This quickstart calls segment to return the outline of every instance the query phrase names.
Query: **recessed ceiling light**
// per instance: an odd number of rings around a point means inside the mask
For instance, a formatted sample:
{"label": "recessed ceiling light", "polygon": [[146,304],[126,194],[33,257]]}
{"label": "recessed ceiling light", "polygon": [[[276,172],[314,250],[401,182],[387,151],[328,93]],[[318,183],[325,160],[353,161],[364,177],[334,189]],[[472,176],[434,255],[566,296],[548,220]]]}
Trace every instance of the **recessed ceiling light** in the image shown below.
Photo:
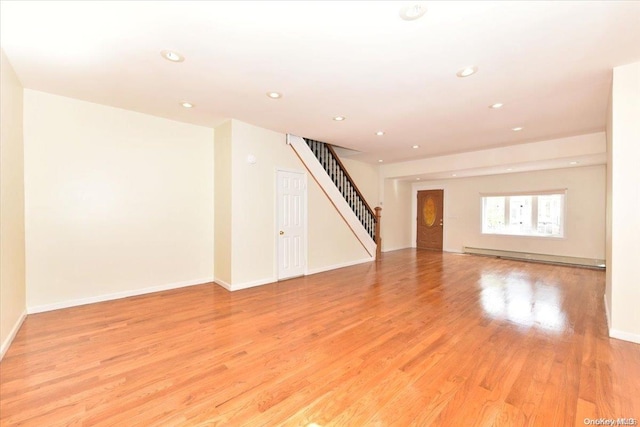
{"label": "recessed ceiling light", "polygon": [[267,92],[267,96],[272,99],[278,99],[282,97],[282,94],[278,92]]}
{"label": "recessed ceiling light", "polygon": [[347,118],[343,116],[336,116],[332,118],[334,119],[332,120],[337,121],[343,121]]}
{"label": "recessed ceiling light", "polygon": [[189,102],[181,102],[181,105],[185,108],[190,109],[188,108],[193,108],[194,106],[195,105]]}
{"label": "recessed ceiling light", "polygon": [[457,76],[462,78],[470,76],[474,74],[478,71],[478,67],[476,66],[470,66],[460,69],[456,74]]}
{"label": "recessed ceiling light", "polygon": [[382,136],[386,133],[385,132],[380,130],[381,131],[377,131],[376,134],[378,136]]}
{"label": "recessed ceiling light", "polygon": [[417,181],[421,180],[421,178],[416,178]]}
{"label": "recessed ceiling light", "polygon": [[457,177],[457,174],[452,174],[452,177]]}
{"label": "recessed ceiling light", "polygon": [[572,161],[568,164],[572,165],[576,165],[580,163],[577,161]]}
{"label": "recessed ceiling light", "polygon": [[516,127],[512,128],[512,131],[516,131],[516,132],[524,130],[523,129],[523,127]]}
{"label": "recessed ceiling light", "polygon": [[166,59],[173,62],[183,62],[184,60],[184,56],[174,51],[168,50],[163,50],[162,52],[161,50],[161,55]]}
{"label": "recessed ceiling light", "polygon": [[500,103],[496,103],[491,105],[488,107],[491,109],[498,109],[502,108],[504,104]]}
{"label": "recessed ceiling light", "polygon": [[415,20],[421,17],[426,13],[427,9],[426,5],[419,3],[415,3],[406,6],[400,9],[399,15],[403,20],[410,21]]}
{"label": "recessed ceiling light", "polygon": [[379,159],[378,162],[381,163],[384,161],[381,159]]}
{"label": "recessed ceiling light", "polygon": [[507,168],[506,171],[512,171],[512,168]]}
{"label": "recessed ceiling light", "polygon": [[412,148],[415,149],[419,148],[419,145],[413,145]]}

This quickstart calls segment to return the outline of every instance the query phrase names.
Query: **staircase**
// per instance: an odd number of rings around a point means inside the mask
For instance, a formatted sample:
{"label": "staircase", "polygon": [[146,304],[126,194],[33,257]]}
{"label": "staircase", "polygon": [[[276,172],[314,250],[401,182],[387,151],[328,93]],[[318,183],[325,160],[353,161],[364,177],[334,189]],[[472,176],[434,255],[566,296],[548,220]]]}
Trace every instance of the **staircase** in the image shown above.
{"label": "staircase", "polygon": [[359,190],[348,173],[331,145],[321,142],[292,135],[287,135],[287,143],[291,146],[343,217],[363,246],[371,256],[380,259],[381,248],[380,229],[380,206],[373,209],[369,206]]}

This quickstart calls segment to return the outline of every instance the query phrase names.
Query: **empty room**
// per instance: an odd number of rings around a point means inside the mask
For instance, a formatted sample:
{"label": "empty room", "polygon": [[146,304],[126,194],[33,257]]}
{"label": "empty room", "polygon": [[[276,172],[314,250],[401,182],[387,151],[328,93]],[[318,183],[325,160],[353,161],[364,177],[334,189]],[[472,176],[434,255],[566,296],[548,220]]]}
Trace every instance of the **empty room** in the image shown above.
{"label": "empty room", "polygon": [[640,413],[640,1],[517,2],[273,1],[0,1],[1,96],[0,183],[0,426],[529,426],[638,425]]}

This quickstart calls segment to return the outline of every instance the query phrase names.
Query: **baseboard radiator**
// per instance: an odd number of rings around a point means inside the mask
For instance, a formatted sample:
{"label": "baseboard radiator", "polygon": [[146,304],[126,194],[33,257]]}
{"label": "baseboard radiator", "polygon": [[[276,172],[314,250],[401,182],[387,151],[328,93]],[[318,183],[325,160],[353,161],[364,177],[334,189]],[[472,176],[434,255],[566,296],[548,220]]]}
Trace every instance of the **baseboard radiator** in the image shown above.
{"label": "baseboard radiator", "polygon": [[564,256],[541,254],[502,250],[468,247],[464,246],[463,252],[469,254],[489,256],[508,259],[557,264],[578,266],[585,267],[603,269],[605,268],[605,260],[601,259],[596,259]]}

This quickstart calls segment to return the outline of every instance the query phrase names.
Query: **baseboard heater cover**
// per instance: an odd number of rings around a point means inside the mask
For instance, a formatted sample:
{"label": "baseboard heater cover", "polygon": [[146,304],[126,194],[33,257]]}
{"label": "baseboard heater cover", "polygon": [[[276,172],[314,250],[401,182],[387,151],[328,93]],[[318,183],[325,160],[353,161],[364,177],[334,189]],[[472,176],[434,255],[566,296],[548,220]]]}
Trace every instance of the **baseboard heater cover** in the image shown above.
{"label": "baseboard heater cover", "polygon": [[469,254],[491,256],[508,259],[560,264],[580,266],[604,269],[605,267],[605,260],[601,259],[596,259],[575,257],[543,254],[512,251],[492,249],[468,247],[464,246],[463,252]]}

